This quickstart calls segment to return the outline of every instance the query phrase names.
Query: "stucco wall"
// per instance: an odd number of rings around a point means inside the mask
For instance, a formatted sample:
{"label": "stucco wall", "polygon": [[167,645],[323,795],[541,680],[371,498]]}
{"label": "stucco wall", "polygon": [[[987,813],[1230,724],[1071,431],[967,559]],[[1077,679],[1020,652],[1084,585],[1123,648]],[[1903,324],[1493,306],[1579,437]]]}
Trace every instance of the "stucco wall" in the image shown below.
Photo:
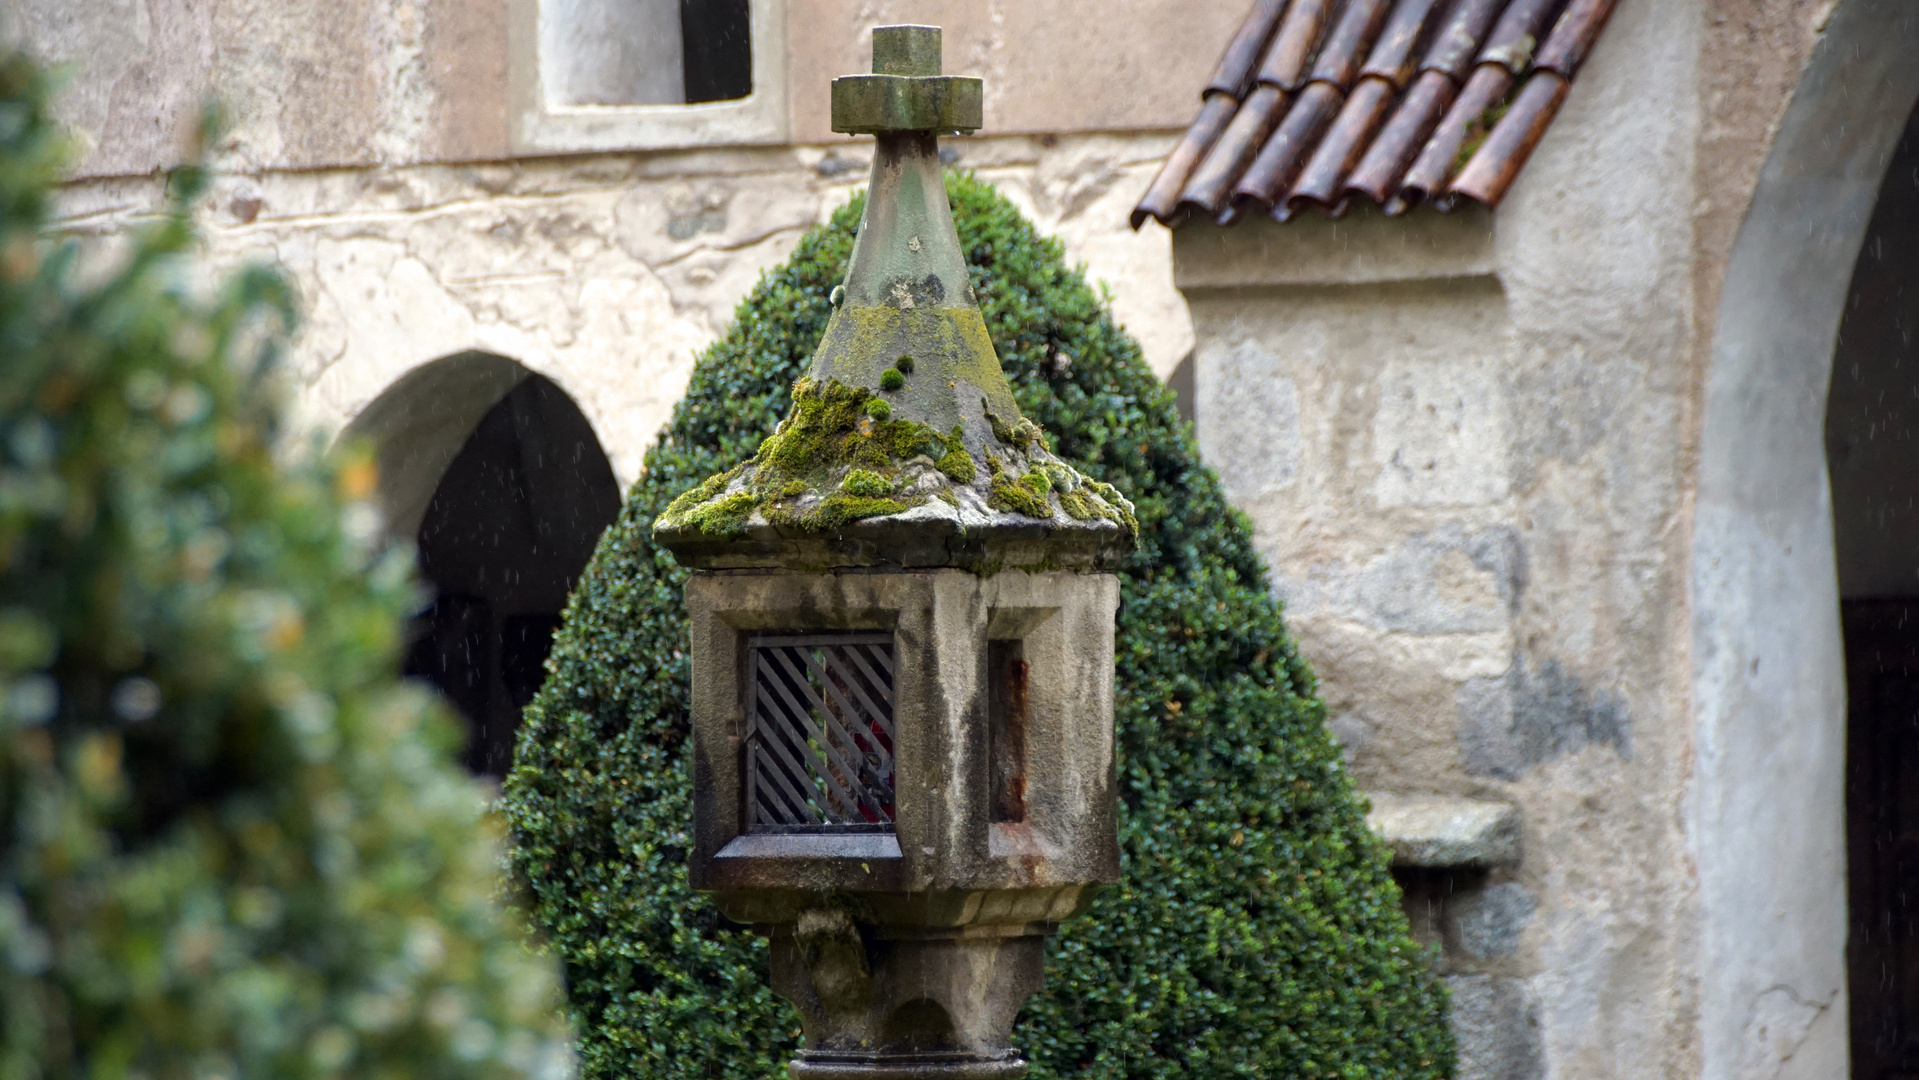
{"label": "stucco wall", "polygon": [[1525,858],[1515,872],[1472,882],[1453,919],[1499,927],[1499,948],[1466,948],[1456,926],[1444,965],[1501,1057],[1470,1062],[1483,1075],[1590,1077],[1689,1075],[1696,1069],[1688,855],[1679,810],[1689,763],[1684,534],[1693,319],[1693,163],[1701,122],[1697,87],[1701,6],[1625,0],[1558,119],[1498,214],[1435,215],[1185,226],[1175,234],[1176,273],[1196,319],[1196,417],[1203,448],[1248,513],[1362,786],[1512,800],[1523,809]]}
{"label": "stucco wall", "polygon": [[1779,123],[1723,274],[1704,384],[1690,574],[1695,763],[1686,808],[1698,879],[1702,1074],[1709,1077],[1841,1075],[1846,1057],[1844,783],[1846,696],[1824,426],[1835,339],[1857,255],[1891,154],[1919,92],[1919,12],[1899,0],[1847,0],[1822,20],[1820,40]]}
{"label": "stucco wall", "polygon": [[[0,34],[70,68],[61,110],[86,142],[77,175],[58,201],[67,227],[109,234],[159,205],[157,169],[181,161],[188,129],[210,95],[225,102],[229,131],[212,155],[221,176],[205,206],[208,251],[218,260],[275,260],[293,276],[305,310],[294,352],[299,418],[314,430],[335,431],[410,369],[470,349],[506,357],[552,378],[582,405],[624,484],[637,476],[643,452],[683,389],[695,353],[718,335],[760,272],[783,259],[801,234],[864,183],[870,143],[830,133],[824,111],[831,76],[868,69],[869,27],[895,20],[945,22],[947,69],[984,75],[989,85],[988,135],[947,141],[960,160],[1000,186],[1114,291],[1116,309],[1163,374],[1191,350],[1190,317],[1170,278],[1170,241],[1162,232],[1131,233],[1124,219],[1194,100],[1213,53],[1240,18],[1224,6],[1196,17],[1167,0],[1127,0],[1123,12],[1092,4],[1008,5],[999,0],[786,0],[792,144],[514,158],[509,151],[508,0],[344,0],[337,4],[268,4],[245,0],[25,0],[0,10]],[[1085,62],[1062,68],[1058,50],[1071,46]]]}
{"label": "stucco wall", "polygon": [[[1476,1076],[1836,1077],[1846,1075],[1841,774],[1844,702],[1822,420],[1838,310],[1885,158],[1911,104],[1911,10],[1883,0],[1672,2],[1624,0],[1560,117],[1498,214],[1187,226],[1175,235],[1176,276],[1194,307],[1198,427],[1206,452],[1250,515],[1364,786],[1509,799],[1525,812],[1525,858],[1515,872],[1460,878],[1443,938]],[[1466,946],[1489,904],[1503,944],[1491,954]]]}
{"label": "stucco wall", "polygon": [[[222,160],[235,171],[494,160],[511,157],[509,59],[513,4],[537,11],[542,0],[328,0],[324,3],[269,0],[16,0],[0,8],[0,36],[25,42],[49,60],[72,65],[65,114],[94,144],[80,164],[81,175],[137,175],[176,163],[203,101],[215,96],[226,102],[233,120]],[[1212,64],[1245,13],[1238,2],[1194,6],[1174,0],[1048,0],[781,0],[784,11],[786,135],[771,142],[829,143],[827,82],[838,75],[869,70],[870,27],[901,21],[944,26],[946,70],[987,79],[987,130],[1002,133],[1114,132],[1173,129],[1190,119]]]}
{"label": "stucco wall", "polygon": [[[206,246],[216,261],[261,260],[284,266],[299,291],[304,318],[291,355],[301,426],[323,432],[336,431],[408,371],[441,357],[472,350],[504,356],[552,379],[574,398],[593,425],[623,486],[637,477],[644,452],[684,389],[695,354],[725,329],[734,307],[763,271],[785,258],[801,234],[864,185],[870,142],[847,139],[828,147],[532,159],[481,165],[261,172],[220,176],[205,204]],[[1114,291],[1116,309],[1162,374],[1191,348],[1191,320],[1170,279],[1170,242],[1163,232],[1130,233],[1123,220],[1169,143],[1164,135],[1081,135],[1047,139],[981,137],[950,142],[960,161],[994,182]],[[72,183],[58,201],[67,228],[79,232],[112,234],[158,204],[157,180],[103,178]]]}

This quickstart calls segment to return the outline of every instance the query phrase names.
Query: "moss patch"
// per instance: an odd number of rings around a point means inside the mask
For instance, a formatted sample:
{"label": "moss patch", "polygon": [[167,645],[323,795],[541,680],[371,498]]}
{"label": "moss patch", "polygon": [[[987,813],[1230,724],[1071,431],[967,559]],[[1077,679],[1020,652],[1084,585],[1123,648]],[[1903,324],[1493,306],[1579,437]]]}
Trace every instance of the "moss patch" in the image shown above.
{"label": "moss patch", "polygon": [[1088,486],[1111,508],[1105,516],[1112,520],[1116,520],[1130,533],[1137,535],[1140,527],[1136,514],[1129,504],[1112,485],[1098,481],[1091,481]]}
{"label": "moss patch", "polygon": [[1453,170],[1455,174],[1462,170],[1483,145],[1493,129],[1509,110],[1514,94],[1510,92],[1506,98],[1488,107],[1468,123],[1466,134],[1456,155]]}
{"label": "moss patch", "polygon": [[1074,490],[1060,493],[1059,500],[1062,509],[1072,518],[1083,521],[1104,518],[1108,516],[1083,490]]}
{"label": "moss patch", "polygon": [[924,502],[923,498],[910,501],[849,495],[833,495],[821,500],[809,509],[796,510],[783,506],[774,506],[766,509],[766,517],[774,524],[813,531],[830,531],[856,520],[901,512]]}
{"label": "moss patch", "polygon": [[717,536],[731,536],[740,534],[759,500],[755,495],[749,492],[741,492],[694,507],[687,514],[684,520],[707,534]]}
{"label": "moss patch", "polygon": [[949,449],[937,460],[936,466],[940,472],[959,483],[970,483],[977,478],[977,466],[972,456],[959,442],[956,431],[955,437],[948,442]]}
{"label": "moss patch", "polygon": [[694,488],[676,497],[665,511],[665,516],[677,518],[718,496],[745,467],[744,463],[707,478]]}
{"label": "moss patch", "polygon": [[[899,356],[912,355],[916,380],[926,380],[921,418],[943,429],[961,418],[957,410],[959,398],[948,387],[970,387],[991,402],[992,409],[1008,416],[1018,415],[1018,407],[995,357],[994,343],[979,309],[971,308],[922,307],[906,310],[885,306],[849,305],[831,313],[826,332],[812,361],[811,374],[819,380],[835,379],[853,385],[878,386],[881,368],[894,367]],[[904,387],[910,396],[918,387]]]}
{"label": "moss patch", "polygon": [[[891,497],[899,489],[902,465],[918,459],[929,467],[952,456],[953,446],[929,426],[910,421],[890,419],[890,409],[867,388],[802,379],[793,387],[791,413],[760,446],[752,459],[707,480],[672,501],[660,520],[673,528],[692,528],[714,537],[738,536],[756,510],[773,524],[824,531],[861,518],[896,513],[924,502],[924,496],[903,500]],[[744,473],[745,490],[721,496]]]}
{"label": "moss patch", "polygon": [[[693,529],[715,538],[741,535],[756,512],[775,526],[825,532],[862,518],[897,513],[928,501],[924,491],[904,497],[898,493],[934,470],[953,483],[971,485],[980,477],[977,462],[963,444],[964,430],[959,424],[945,437],[919,422],[891,419],[891,409],[868,388],[802,378],[793,386],[790,411],[749,461],[708,479],[672,501],[659,521],[672,529]],[[1110,520],[1136,533],[1136,524],[1116,488],[1091,481],[1045,452],[1038,426],[1024,419],[1008,425],[988,411],[993,427],[1010,441],[1008,459],[989,454],[991,475],[984,494],[991,509],[1043,519],[1054,516],[1050,498],[1055,491],[1073,496],[1069,513],[1078,520]],[[941,500],[958,507],[957,495]]]}
{"label": "moss patch", "polygon": [[1053,517],[1047,496],[1051,486],[1043,474],[1035,471],[1016,476],[1007,471],[999,458],[991,457],[988,461],[993,473],[989,481],[988,505],[995,509],[1041,519]]}
{"label": "moss patch", "polygon": [[842,482],[841,489],[849,495],[865,497],[883,497],[892,495],[895,489],[894,483],[873,471],[865,469],[855,469],[850,471]]}

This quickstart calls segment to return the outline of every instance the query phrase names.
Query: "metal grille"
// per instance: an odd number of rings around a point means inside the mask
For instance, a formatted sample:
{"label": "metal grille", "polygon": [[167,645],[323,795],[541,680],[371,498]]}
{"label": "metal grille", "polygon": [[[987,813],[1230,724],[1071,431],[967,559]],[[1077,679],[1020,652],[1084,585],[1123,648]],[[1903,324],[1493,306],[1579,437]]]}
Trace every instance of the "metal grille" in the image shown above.
{"label": "metal grille", "polygon": [[845,634],[754,638],[750,641],[745,772],[748,828],[755,831],[891,830],[894,818],[893,725],[894,648],[891,634]]}

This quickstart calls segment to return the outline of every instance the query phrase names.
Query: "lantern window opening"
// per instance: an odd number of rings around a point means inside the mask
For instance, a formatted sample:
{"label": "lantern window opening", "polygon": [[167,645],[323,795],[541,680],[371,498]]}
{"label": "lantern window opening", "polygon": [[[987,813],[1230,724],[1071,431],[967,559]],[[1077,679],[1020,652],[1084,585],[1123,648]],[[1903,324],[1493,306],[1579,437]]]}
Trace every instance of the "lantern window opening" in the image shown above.
{"label": "lantern window opening", "polygon": [[747,728],[744,748],[746,816],[748,832],[892,832],[894,819],[894,702],[895,650],[892,635],[882,633],[757,635],[748,641]]}
{"label": "lantern window opening", "polygon": [[1030,707],[1030,667],[1024,655],[1024,642],[1018,639],[989,640],[986,654],[988,703],[988,766],[990,775],[991,819],[993,823],[1017,823],[1026,820],[1027,782],[1027,732]]}

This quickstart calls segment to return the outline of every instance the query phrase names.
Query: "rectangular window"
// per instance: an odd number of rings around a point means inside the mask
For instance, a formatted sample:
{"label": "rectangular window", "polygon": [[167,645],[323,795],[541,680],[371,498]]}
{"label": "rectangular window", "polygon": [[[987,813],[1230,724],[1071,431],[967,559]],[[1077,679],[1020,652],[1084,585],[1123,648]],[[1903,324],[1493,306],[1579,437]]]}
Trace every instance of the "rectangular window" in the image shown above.
{"label": "rectangular window", "polygon": [[520,153],[611,151],[726,145],[777,144],[786,138],[785,27],[787,0],[507,0],[513,148]]}
{"label": "rectangular window", "polygon": [[745,98],[752,92],[751,13],[747,0],[546,0],[541,17],[541,54],[545,96],[549,104],[615,106],[696,104]]}
{"label": "rectangular window", "polygon": [[890,634],[760,636],[749,640],[745,754],[745,791],[748,831],[892,831],[894,816],[894,645]]}
{"label": "rectangular window", "polygon": [[683,81],[685,101],[690,104],[738,100],[753,92],[751,13],[747,0],[679,0],[683,49]]}

